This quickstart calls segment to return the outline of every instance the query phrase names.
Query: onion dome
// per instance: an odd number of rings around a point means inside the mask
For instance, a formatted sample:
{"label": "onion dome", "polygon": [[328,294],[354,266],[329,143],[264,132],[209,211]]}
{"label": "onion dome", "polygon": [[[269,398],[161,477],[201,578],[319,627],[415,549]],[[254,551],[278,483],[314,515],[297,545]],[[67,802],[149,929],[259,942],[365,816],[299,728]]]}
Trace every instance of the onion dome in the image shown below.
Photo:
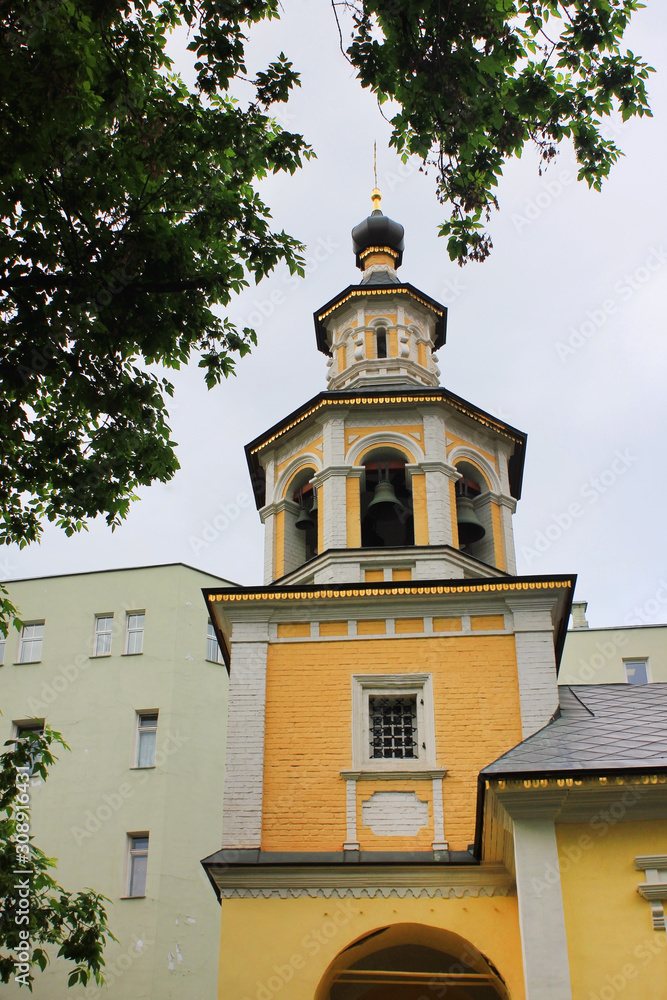
{"label": "onion dome", "polygon": [[395,269],[401,265],[404,246],[404,226],[384,216],[380,208],[381,194],[376,187],[371,194],[374,208],[370,215],[352,230],[353,250],[356,256],[356,266],[363,271],[374,265],[384,265]]}

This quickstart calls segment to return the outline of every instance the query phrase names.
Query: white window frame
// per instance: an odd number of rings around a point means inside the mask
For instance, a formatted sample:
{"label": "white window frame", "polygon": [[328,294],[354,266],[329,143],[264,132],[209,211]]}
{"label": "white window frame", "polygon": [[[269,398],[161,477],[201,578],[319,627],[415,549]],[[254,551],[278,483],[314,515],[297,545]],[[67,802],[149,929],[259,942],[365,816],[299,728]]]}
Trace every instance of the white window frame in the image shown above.
{"label": "white window frame", "polygon": [[[41,662],[42,657],[45,626],[45,620],[39,620],[26,623],[22,626],[19,643],[18,663],[34,663]],[[32,629],[41,629],[41,633],[37,634],[27,633]],[[39,655],[33,655],[36,651]]]}
{"label": "white window frame", "polygon": [[[207,651],[206,659],[211,662],[222,663],[223,660],[213,622],[209,619],[207,625]],[[212,650],[211,643],[215,643],[215,656],[211,656],[210,653]]]}
{"label": "white window frame", "polygon": [[[432,674],[381,675],[352,675],[352,753],[354,770],[364,772],[420,772],[436,769],[436,756]],[[416,696],[417,715],[416,756],[411,758],[373,758],[370,752],[370,726],[369,699],[373,696],[404,697]]]}
{"label": "white window frame", "polygon": [[[148,860],[150,844],[150,837],[148,832],[136,832],[127,834],[127,845],[126,878],[125,883],[126,893],[125,898],[145,898],[146,894],[146,887],[148,876]],[[135,862],[141,858],[146,858],[146,870],[143,885],[143,892],[132,892],[135,872]],[[146,847],[137,847],[136,842],[140,840],[146,840]]]}
{"label": "white window frame", "polygon": [[6,653],[6,645],[7,641],[5,636],[0,635],[0,666],[4,665],[4,660]]}
{"label": "white window frame", "polygon": [[[145,626],[145,611],[126,612],[125,635],[125,650],[124,655],[142,655],[143,649]],[[140,649],[130,649],[131,644],[131,637],[133,638],[140,635]],[[141,618],[141,624],[132,624],[132,620]]]}
{"label": "white window frame", "polygon": [[[157,734],[159,722],[159,710],[154,710],[136,711],[136,736],[135,745],[134,768],[139,769],[154,768],[157,745]],[[155,738],[151,763],[145,764],[140,763],[141,754],[142,734],[155,733]],[[142,720],[155,719],[154,723]]]}
{"label": "white window frame", "polygon": [[[626,681],[628,684],[632,684],[639,686],[644,683],[651,683],[651,677],[649,669],[649,661],[648,657],[633,657],[622,658],[625,672]],[[630,665],[640,663],[644,665],[646,673],[646,682],[631,682],[628,676],[627,667]]]}
{"label": "white window frame", "polygon": [[[95,614],[95,626],[93,652],[93,657],[101,657],[111,655],[111,651],[113,631],[114,617],[113,613]],[[104,650],[100,651],[98,647],[100,638],[108,636],[108,650]],[[109,628],[99,629],[99,623],[107,621],[111,623]]]}

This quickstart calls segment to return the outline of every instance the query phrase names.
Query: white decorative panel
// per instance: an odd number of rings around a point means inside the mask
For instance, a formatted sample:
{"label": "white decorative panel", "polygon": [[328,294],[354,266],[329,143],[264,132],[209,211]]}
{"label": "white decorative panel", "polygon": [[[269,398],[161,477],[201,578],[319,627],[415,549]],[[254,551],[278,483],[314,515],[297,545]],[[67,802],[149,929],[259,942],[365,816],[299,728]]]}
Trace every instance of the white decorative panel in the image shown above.
{"label": "white decorative panel", "polygon": [[362,824],[370,828],[375,835],[394,836],[413,836],[429,823],[429,814],[428,803],[419,800],[415,792],[375,792],[362,806]]}

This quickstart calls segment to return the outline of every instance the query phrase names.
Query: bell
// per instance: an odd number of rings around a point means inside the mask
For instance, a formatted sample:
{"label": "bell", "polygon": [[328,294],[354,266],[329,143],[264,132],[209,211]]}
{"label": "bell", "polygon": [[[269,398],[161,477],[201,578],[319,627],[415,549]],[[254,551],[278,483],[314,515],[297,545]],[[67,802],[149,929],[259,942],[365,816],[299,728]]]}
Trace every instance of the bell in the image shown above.
{"label": "bell", "polygon": [[306,530],[309,528],[314,527],[314,523],[309,512],[303,507],[301,507],[298,517],[295,523],[295,528],[302,530]]}
{"label": "bell", "polygon": [[318,504],[317,489],[313,488],[313,500],[312,505],[310,511],[310,516],[315,522],[317,518]]}
{"label": "bell", "polygon": [[457,496],[456,500],[457,508],[457,516],[459,539],[460,545],[465,546],[480,540],[485,536],[486,530],[477,517],[472,499],[465,496]]}
{"label": "bell", "polygon": [[374,492],[374,496],[368,507],[369,513],[371,508],[383,505],[391,504],[398,509],[405,509],[403,504],[397,499],[393,485],[387,480],[380,480],[375,487]]}

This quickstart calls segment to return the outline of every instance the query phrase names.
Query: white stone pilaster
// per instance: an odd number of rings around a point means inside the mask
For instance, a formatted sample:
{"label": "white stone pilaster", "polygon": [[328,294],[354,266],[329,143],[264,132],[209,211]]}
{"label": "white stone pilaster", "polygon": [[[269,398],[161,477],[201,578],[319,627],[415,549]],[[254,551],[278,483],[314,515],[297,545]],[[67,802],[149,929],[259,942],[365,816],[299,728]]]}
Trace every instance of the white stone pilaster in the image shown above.
{"label": "white stone pilaster", "polygon": [[444,416],[440,413],[434,412],[433,408],[420,407],[419,411],[422,417],[424,436],[424,454],[427,461],[447,463],[445,424]]}
{"label": "white stone pilaster", "polygon": [[513,497],[501,495],[498,499],[501,519],[501,525],[506,564],[506,572],[512,575],[516,575],[516,556],[513,529],[512,516],[516,509],[516,501]]}
{"label": "white stone pilaster", "polygon": [[323,468],[325,471],[328,467],[342,465],[345,461],[345,421],[346,411],[336,411],[336,417],[332,416],[323,422]]}
{"label": "white stone pilaster", "polygon": [[266,682],[268,643],[268,622],[263,622],[234,623],[231,641],[231,655],[224,798],[222,848],[259,848],[261,843]]}
{"label": "white stone pilaster", "polygon": [[410,475],[417,474],[425,474],[425,480],[429,545],[453,545],[450,488],[449,484],[452,479],[456,481],[460,476],[455,469],[444,462],[427,460],[417,464],[410,464],[406,466],[406,473]]}
{"label": "white stone pilaster", "polygon": [[275,522],[275,506],[271,504],[266,507],[262,508],[259,512],[261,520],[264,526],[264,584],[268,585],[275,579],[274,566]]}
{"label": "white stone pilaster", "polygon": [[548,723],[558,706],[558,695],[553,628],[551,613],[552,602],[507,598],[506,603],[513,613],[523,740]]}
{"label": "white stone pilaster", "polygon": [[323,538],[320,543],[320,551],[325,551],[332,548],[346,548],[347,544],[346,478],[350,470],[348,465],[340,466],[327,466],[310,481],[319,489],[324,512],[323,527]]}
{"label": "white stone pilaster", "polygon": [[518,909],[522,944],[526,1000],[572,1000],[572,995],[558,854],[554,820],[564,798],[565,792],[542,792],[537,796],[519,793],[503,793],[498,796],[512,818]]}

